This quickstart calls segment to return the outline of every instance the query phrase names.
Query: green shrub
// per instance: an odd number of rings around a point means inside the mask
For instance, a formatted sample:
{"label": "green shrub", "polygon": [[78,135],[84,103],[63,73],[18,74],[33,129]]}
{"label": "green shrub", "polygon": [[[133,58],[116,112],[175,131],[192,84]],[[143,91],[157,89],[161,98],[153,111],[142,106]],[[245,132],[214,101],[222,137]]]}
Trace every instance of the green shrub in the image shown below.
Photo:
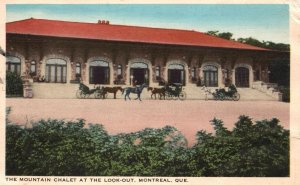
{"label": "green shrub", "polygon": [[188,147],[186,139],[176,128],[168,126],[158,129],[148,128],[134,133],[110,135],[105,131],[102,125],[90,125],[86,127],[84,119],[71,122],[60,120],[42,120],[33,124],[33,128],[25,128],[7,123],[6,134],[6,175],[78,176],[289,176],[289,131],[282,128],[277,119],[260,121],[255,124],[246,116],[241,116],[232,131],[225,128],[222,121],[217,119],[211,120],[215,130],[215,134],[199,131],[197,135],[197,143],[192,147]]}
{"label": "green shrub", "polygon": [[23,96],[23,83],[21,78],[18,74],[13,72],[7,71],[6,76],[6,95],[9,96]]}
{"label": "green shrub", "polygon": [[223,126],[222,121],[215,119],[211,122],[215,126],[216,134],[214,136],[203,131],[197,133],[197,143],[193,148],[195,155],[196,164],[204,167],[203,172],[204,176],[266,176],[270,177],[277,176],[289,176],[289,131],[283,129],[279,124],[279,120],[276,119],[259,121],[254,125],[248,116],[240,116],[239,120],[235,125],[232,131],[229,131]]}
{"label": "green shrub", "polygon": [[282,101],[285,102],[290,102],[290,88],[288,87],[283,87],[283,86],[279,88],[279,90],[282,94]]}

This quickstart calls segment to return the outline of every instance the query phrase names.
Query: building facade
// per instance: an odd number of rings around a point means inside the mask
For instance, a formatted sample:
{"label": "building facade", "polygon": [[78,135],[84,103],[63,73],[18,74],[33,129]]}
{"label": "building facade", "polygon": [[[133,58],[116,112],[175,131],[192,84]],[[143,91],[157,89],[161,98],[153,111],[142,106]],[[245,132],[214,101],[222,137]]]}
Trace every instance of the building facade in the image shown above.
{"label": "building facade", "polygon": [[7,23],[7,57],[6,70],[16,72],[26,78],[32,79],[32,84],[35,96],[42,97],[53,89],[65,88],[76,89],[79,80],[88,85],[100,84],[106,86],[122,85],[129,86],[134,83],[139,84],[146,83],[150,86],[157,86],[167,83],[180,83],[186,86],[200,84],[209,87],[224,87],[230,82],[241,88],[251,88],[255,81],[268,82],[268,63],[278,56],[278,53],[269,50],[219,38],[207,35],[203,33],[194,31],[112,25],[107,21],[100,21],[96,24],[88,23],[80,23],[35,19],[31,19]]}

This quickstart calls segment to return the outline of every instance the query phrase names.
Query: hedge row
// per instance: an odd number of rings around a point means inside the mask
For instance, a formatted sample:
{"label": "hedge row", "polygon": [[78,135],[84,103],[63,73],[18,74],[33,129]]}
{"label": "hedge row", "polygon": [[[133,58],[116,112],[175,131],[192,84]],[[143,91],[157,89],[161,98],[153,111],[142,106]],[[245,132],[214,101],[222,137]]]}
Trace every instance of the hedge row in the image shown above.
{"label": "hedge row", "polygon": [[85,127],[85,120],[80,120],[73,122],[68,122],[61,120],[42,120],[34,124],[33,128],[25,128],[12,124],[7,124],[6,131],[6,175],[32,175],[55,176],[289,176],[289,131],[282,128],[277,119],[259,121],[254,124],[247,116],[241,116],[232,131],[225,128],[221,120],[214,119],[211,122],[215,130],[214,134],[201,131],[197,132],[197,143],[193,146],[188,148],[186,139],[176,128],[169,126],[159,129],[147,128],[141,131],[127,134],[109,135],[102,125],[94,124]]}

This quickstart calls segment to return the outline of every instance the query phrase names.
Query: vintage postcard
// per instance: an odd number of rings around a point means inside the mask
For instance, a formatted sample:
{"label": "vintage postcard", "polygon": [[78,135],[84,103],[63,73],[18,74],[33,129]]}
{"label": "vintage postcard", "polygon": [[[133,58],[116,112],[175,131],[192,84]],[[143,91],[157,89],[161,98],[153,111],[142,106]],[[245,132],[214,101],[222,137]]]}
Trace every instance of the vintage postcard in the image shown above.
{"label": "vintage postcard", "polygon": [[241,1],[219,2],[148,2],[144,4],[132,1],[88,2],[80,1],[73,3],[66,1],[13,1],[1,2],[1,15],[0,69],[2,136],[1,184],[160,184],[297,184],[299,180],[299,119],[300,87],[299,82],[300,2],[291,0],[275,2],[268,1],[260,2]]}

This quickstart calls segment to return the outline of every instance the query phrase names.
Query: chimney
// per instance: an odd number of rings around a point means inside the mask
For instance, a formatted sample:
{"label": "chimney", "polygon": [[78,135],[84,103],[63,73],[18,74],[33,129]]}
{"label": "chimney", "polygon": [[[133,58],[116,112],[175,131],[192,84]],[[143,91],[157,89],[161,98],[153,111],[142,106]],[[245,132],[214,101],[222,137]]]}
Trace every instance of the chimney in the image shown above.
{"label": "chimney", "polygon": [[102,24],[109,25],[110,22],[107,20],[98,20],[98,24]]}

